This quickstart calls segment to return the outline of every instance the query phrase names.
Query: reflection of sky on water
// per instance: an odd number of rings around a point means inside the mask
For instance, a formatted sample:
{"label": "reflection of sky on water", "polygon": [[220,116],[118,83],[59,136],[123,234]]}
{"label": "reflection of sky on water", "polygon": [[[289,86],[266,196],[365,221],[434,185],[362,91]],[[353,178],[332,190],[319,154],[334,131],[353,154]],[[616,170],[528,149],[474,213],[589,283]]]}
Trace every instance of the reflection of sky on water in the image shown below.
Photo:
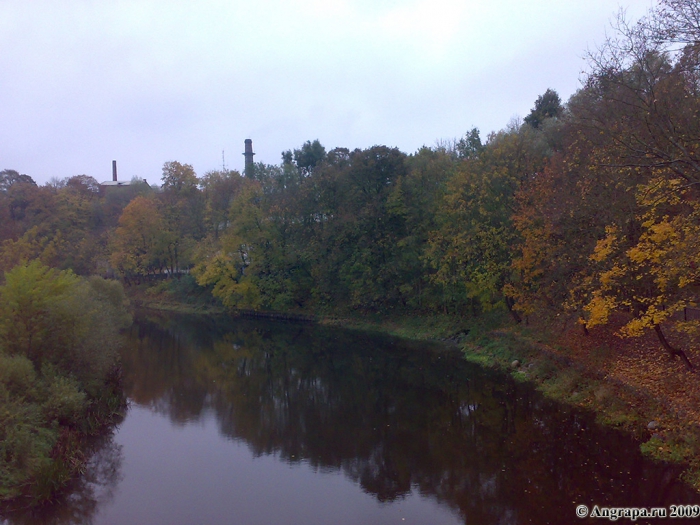
{"label": "reflection of sky on water", "polygon": [[461,523],[461,519],[448,508],[440,507],[437,502],[413,492],[407,497],[388,504],[380,503],[337,470],[320,471],[305,462],[291,464],[271,455],[254,457],[245,443],[222,436],[212,412],[195,422],[175,426],[167,417],[133,404],[125,421],[119,428],[115,439],[123,448],[125,459],[122,465],[122,480],[114,498],[102,508],[94,521],[95,525],[140,523],[173,525],[201,523],[254,524],[354,524],[418,523],[445,524]]}
{"label": "reflection of sky on water", "polygon": [[96,456],[95,483],[83,482],[65,505],[43,519],[16,521],[17,525],[87,523],[95,525],[205,523],[401,523],[533,524],[570,525],[576,504],[647,507],[700,501],[675,480],[678,468],[653,464],[640,456],[637,444],[622,434],[596,426],[593,416],[552,403],[530,388],[466,362],[456,353],[356,332],[303,325],[154,314],[137,320],[122,354],[126,390],[133,404],[105,451]]}
{"label": "reflection of sky on water", "polygon": [[[395,510],[410,504],[413,517],[428,511],[427,524],[442,518],[486,525],[509,523],[568,524],[573,516],[572,502],[643,506],[692,499],[672,481],[677,470],[654,466],[640,457],[636,445],[623,435],[595,425],[592,417],[547,401],[531,389],[465,362],[459,355],[393,339],[337,329],[239,319],[233,322],[158,315],[139,321],[138,337],[123,356],[132,399],[169,419],[176,429],[211,429],[209,451],[237,444],[240,455],[256,458],[254,471],[242,464],[219,471],[218,465],[195,472],[210,461],[201,451],[191,453],[195,459],[181,458],[198,445],[165,455],[185,463],[186,479],[178,481],[193,490],[219,494],[221,484],[230,483],[231,470],[242,472],[243,486],[232,490],[245,496],[250,481],[265,477],[252,491],[260,497],[242,497],[238,510],[260,504],[260,514],[277,521],[269,512],[278,511],[292,523],[308,523],[302,502],[320,507],[318,513],[334,524],[347,507],[363,514],[361,522],[391,522]],[[215,505],[213,497],[199,494],[196,501],[207,501],[207,512]],[[297,477],[288,480],[290,463],[295,466]],[[147,448],[160,450],[155,437]],[[222,500],[224,506],[237,499],[230,495]],[[179,477],[166,470],[161,477]]]}

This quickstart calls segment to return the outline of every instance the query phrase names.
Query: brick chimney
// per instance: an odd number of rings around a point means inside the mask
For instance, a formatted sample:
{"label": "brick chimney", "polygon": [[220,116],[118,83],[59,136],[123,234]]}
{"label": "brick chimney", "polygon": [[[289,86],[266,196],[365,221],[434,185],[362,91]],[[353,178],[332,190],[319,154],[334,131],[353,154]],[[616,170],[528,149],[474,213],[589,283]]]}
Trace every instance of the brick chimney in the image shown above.
{"label": "brick chimney", "polygon": [[252,139],[245,139],[244,143],[245,145],[245,151],[243,154],[245,158],[245,169],[244,173],[246,177],[253,177],[253,166],[254,164],[253,157],[255,154],[252,148]]}

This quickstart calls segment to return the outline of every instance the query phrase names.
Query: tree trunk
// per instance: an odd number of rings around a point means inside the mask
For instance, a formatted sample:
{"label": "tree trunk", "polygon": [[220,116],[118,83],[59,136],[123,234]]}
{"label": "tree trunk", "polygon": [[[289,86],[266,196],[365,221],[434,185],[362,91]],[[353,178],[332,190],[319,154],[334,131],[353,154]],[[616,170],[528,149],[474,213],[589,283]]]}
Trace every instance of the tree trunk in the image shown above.
{"label": "tree trunk", "polygon": [[518,313],[513,309],[514,303],[514,302],[512,298],[506,296],[505,298],[505,302],[509,312],[515,321],[515,322],[519,324],[523,321],[522,320]]}
{"label": "tree trunk", "polygon": [[671,346],[666,339],[659,324],[654,325],[654,329],[664,349],[668,352],[670,356],[674,358],[678,356],[683,360],[687,367],[691,372],[694,372],[694,368],[693,366],[684,352]]}

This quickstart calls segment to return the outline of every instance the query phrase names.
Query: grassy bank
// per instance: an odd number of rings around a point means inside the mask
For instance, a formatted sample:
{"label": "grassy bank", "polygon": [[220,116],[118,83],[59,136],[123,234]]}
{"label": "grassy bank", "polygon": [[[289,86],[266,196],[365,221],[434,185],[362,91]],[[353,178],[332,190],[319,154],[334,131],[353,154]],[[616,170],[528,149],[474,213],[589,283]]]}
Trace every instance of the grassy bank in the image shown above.
{"label": "grassy bank", "polygon": [[165,279],[153,282],[147,281],[137,284],[132,284],[124,288],[132,305],[137,308],[146,308],[192,314],[224,314],[226,309],[213,297],[208,289],[198,286],[191,275],[183,275],[176,279]]}

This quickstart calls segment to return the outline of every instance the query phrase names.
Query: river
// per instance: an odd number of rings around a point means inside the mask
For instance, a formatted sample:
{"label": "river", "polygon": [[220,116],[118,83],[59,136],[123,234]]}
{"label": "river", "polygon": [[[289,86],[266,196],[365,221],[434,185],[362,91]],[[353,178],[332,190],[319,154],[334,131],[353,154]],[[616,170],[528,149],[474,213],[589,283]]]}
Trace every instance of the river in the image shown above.
{"label": "river", "polygon": [[304,524],[569,524],[602,520],[577,520],[576,506],[647,507],[700,502],[700,498],[677,481],[677,468],[645,460],[629,436],[597,425],[592,415],[551,402],[530,387],[463,361],[455,350],[334,328],[292,323],[221,319],[153,313],[137,318],[122,355],[130,407],[123,422],[98,445],[87,472],[61,504],[37,514],[15,516],[8,523],[86,524],[105,525],[138,524]]}

